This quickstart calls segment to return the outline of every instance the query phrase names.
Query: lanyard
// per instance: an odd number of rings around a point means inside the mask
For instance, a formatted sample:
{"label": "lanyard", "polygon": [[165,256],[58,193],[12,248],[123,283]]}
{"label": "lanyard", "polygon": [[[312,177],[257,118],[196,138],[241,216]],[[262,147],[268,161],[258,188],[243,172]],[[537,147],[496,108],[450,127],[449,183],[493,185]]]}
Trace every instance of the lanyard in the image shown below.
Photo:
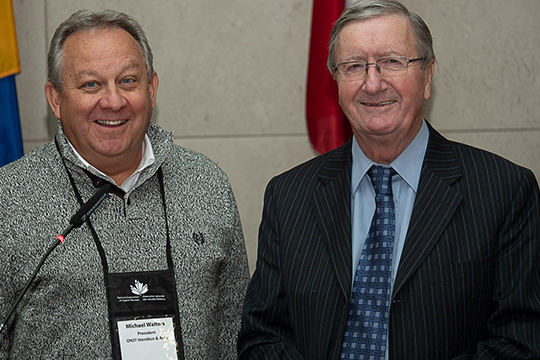
{"label": "lanyard", "polygon": [[[172,256],[168,219],[165,195],[163,175],[161,166],[159,166],[157,173],[159,183],[160,193],[164,216],[166,232],[166,254],[168,269],[171,275],[172,280],[171,284],[173,288],[171,290],[174,306],[174,310],[177,321],[175,328],[179,359],[183,359],[183,343],[181,333],[180,319],[179,315],[177,293]],[[101,260],[103,270],[107,299],[111,341],[113,345],[113,358],[115,358],[115,346],[118,346],[116,338],[116,324],[113,320],[113,315],[111,307],[111,292],[109,274],[109,269],[105,252],[98,235],[89,218],[86,221],[90,230]],[[57,139],[55,137],[55,143],[61,158],[72,188],[80,205],[84,203],[71,172],[69,171],[65,160],[61,153]]]}

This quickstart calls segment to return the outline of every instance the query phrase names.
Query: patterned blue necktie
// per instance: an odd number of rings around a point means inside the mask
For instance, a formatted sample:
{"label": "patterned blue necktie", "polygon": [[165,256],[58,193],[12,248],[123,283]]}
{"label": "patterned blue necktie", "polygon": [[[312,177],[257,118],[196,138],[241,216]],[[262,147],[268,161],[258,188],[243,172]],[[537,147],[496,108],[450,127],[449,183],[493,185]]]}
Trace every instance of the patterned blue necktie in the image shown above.
{"label": "patterned blue necktie", "polygon": [[391,178],[396,172],[391,168],[380,166],[372,166],[368,172],[371,178],[375,192],[376,208],[365,244],[359,259],[352,292],[345,334],[342,348],[341,359],[385,360],[390,297],[391,271],[395,225],[395,214],[391,183]]}

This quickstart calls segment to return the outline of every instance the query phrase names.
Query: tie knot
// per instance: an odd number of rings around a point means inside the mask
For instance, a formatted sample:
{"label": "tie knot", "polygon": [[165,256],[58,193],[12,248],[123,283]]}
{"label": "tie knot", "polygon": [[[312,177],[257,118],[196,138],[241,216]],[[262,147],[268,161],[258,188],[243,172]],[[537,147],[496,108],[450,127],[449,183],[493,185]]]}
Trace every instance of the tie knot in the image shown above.
{"label": "tie knot", "polygon": [[394,169],[390,167],[379,166],[373,165],[368,171],[368,175],[370,176],[375,192],[378,196],[380,194],[387,195],[392,195],[391,178],[397,173]]}

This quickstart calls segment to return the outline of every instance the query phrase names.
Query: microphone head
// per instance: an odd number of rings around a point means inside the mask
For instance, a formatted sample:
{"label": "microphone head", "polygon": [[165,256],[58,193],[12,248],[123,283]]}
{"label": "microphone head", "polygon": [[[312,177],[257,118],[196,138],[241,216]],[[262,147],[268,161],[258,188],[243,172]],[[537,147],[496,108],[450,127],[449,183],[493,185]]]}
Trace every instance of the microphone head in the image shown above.
{"label": "microphone head", "polygon": [[92,213],[101,203],[112,189],[112,185],[110,183],[106,183],[84,204],[81,207],[73,217],[71,218],[70,223],[75,228],[80,227],[88,218]]}

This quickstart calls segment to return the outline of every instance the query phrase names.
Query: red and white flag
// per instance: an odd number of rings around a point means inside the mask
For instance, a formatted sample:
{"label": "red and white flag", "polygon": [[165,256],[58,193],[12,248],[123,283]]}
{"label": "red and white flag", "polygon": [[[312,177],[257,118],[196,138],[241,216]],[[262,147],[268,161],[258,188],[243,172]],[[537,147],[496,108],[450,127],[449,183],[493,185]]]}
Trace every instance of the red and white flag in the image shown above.
{"label": "red and white flag", "polygon": [[339,104],[337,85],[326,65],[328,54],[328,48],[332,26],[341,14],[345,7],[352,0],[313,0],[313,5],[310,46],[307,80],[306,105],[306,118],[309,137],[312,145],[318,153],[324,153],[340,146],[350,137],[352,132]]}

